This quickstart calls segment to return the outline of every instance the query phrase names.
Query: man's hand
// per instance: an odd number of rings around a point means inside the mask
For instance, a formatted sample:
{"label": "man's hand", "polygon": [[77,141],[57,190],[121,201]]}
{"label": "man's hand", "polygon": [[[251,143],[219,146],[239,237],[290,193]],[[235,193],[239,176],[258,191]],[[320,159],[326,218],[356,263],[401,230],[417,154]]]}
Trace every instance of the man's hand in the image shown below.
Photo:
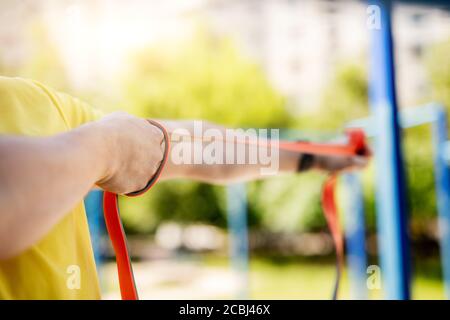
{"label": "man's hand", "polygon": [[123,194],[143,189],[157,169],[163,157],[162,145],[163,133],[147,121],[124,113],[114,113],[98,121],[87,123],[73,130],[49,137],[34,137],[0,136],[0,260],[9,258],[24,250],[47,234],[52,227],[83,198],[95,183],[106,190],[117,193]]}
{"label": "man's hand", "polygon": [[96,124],[101,130],[107,142],[107,164],[105,174],[97,183],[98,186],[105,190],[120,194],[125,194],[143,189],[157,170],[162,160],[163,156],[164,136],[160,129],[154,126],[144,119],[138,118],[123,112],[115,112],[99,120]]}
{"label": "man's hand", "polygon": [[313,163],[312,168],[331,172],[348,171],[364,168],[368,163],[369,159],[369,155],[359,156],[331,156],[315,155]]}

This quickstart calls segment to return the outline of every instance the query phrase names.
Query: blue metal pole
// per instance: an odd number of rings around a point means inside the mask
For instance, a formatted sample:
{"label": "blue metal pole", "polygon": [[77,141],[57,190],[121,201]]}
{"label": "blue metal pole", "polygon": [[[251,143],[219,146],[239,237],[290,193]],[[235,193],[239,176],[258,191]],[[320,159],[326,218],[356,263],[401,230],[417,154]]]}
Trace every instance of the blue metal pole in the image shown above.
{"label": "blue metal pole", "polygon": [[99,268],[103,261],[103,255],[101,249],[101,240],[102,236],[105,232],[105,227],[103,215],[103,190],[92,190],[85,198],[84,203],[88,221],[91,238],[91,241],[98,273],[99,273]]}
{"label": "blue metal pole", "polygon": [[378,239],[380,253],[382,280],[385,297],[389,299],[410,299],[410,266],[408,244],[407,221],[406,190],[401,149],[401,140],[399,126],[396,97],[392,31],[391,30],[391,13],[392,5],[390,0],[374,0],[370,3],[378,9],[380,23],[379,28],[375,27],[370,30],[371,39],[369,92],[372,112],[374,116],[376,133],[375,141],[376,178]]}
{"label": "blue metal pole", "polygon": [[346,197],[345,202],[345,232],[347,259],[349,273],[351,294],[352,299],[364,300],[368,298],[366,281],[367,277],[366,271],[367,267],[366,245],[365,232],[364,199],[362,190],[362,186],[359,173],[348,173],[343,176],[343,180],[345,184]]}
{"label": "blue metal pole", "polygon": [[232,268],[238,278],[238,288],[237,297],[240,299],[246,299],[249,295],[249,261],[248,238],[247,215],[247,197],[245,184],[234,184],[227,187],[227,201],[228,223],[229,231],[230,253]]}
{"label": "blue metal pole", "polygon": [[440,239],[441,259],[446,297],[450,299],[450,169],[446,162],[443,152],[447,138],[447,118],[446,113],[443,107],[437,105],[436,112],[436,119],[432,126],[433,136],[434,155],[435,175],[436,190],[438,211],[438,224],[440,235]]}

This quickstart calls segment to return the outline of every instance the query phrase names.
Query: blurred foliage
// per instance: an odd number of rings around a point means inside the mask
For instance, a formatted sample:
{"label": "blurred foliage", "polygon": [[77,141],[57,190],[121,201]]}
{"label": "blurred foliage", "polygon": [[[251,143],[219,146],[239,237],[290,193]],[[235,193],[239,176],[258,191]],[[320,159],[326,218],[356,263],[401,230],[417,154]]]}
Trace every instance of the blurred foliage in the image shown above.
{"label": "blurred foliage", "polygon": [[286,127],[291,119],[284,108],[285,99],[272,88],[260,68],[253,62],[237,52],[231,41],[226,38],[218,38],[206,32],[204,28],[199,28],[192,38],[178,43],[162,43],[142,51],[129,59],[133,62],[130,72],[125,78],[125,85],[126,89],[125,98],[130,109],[138,115],[146,117],[181,119],[182,118],[193,118],[213,121],[232,126],[249,127]]}
{"label": "blurred foliage", "polygon": [[124,222],[128,232],[137,233],[143,233],[153,231],[161,221],[173,220],[179,223],[206,222],[222,227],[226,227],[225,191],[223,187],[215,186],[183,180],[183,181],[160,182],[152,188],[152,192],[148,192],[142,196],[135,198],[121,197],[121,211]]}
{"label": "blurred foliage", "polygon": [[[238,52],[230,40],[226,38],[218,38],[199,28],[191,39],[174,43],[162,43],[138,52],[131,57],[132,64],[124,78],[124,97],[126,110],[144,117],[180,119],[202,119],[237,127],[286,127],[292,125],[293,121],[285,109],[285,99],[272,88],[260,67]],[[225,227],[226,220],[225,188],[187,181],[174,181],[166,183],[161,183],[146,196],[136,199],[127,199],[123,201],[125,220],[130,231],[140,232],[153,230],[161,219],[182,222],[203,221]],[[250,225],[259,225],[261,212],[251,206],[249,218]],[[148,217],[150,211],[152,218]]]}
{"label": "blurred foliage", "polygon": [[369,116],[367,73],[364,65],[353,62],[354,63],[343,62],[337,66],[334,75],[324,90],[319,108],[320,116],[316,114],[308,117],[302,117],[300,120],[300,125],[302,129],[315,129],[324,130],[337,129],[341,130],[344,124],[352,120]]}
{"label": "blurred foliage", "polygon": [[[327,88],[320,108],[327,111],[306,117],[295,118],[286,111],[286,100],[272,88],[261,69],[237,51],[229,39],[215,37],[200,29],[189,42],[161,44],[136,53],[133,57],[129,72],[124,78],[124,96],[128,110],[140,116],[170,118],[200,118],[232,126],[247,127],[274,127],[283,128],[294,127],[319,130],[341,128],[346,121],[367,114],[367,87],[365,69],[358,65],[344,65],[337,70],[336,75]],[[325,175],[318,173],[309,173],[297,176],[293,175],[273,178],[248,184],[248,201],[249,225],[276,231],[292,231],[318,229],[323,227],[325,223],[320,207],[320,190]],[[225,188],[186,181],[161,183],[153,191],[141,198],[123,200],[124,218],[129,231],[144,232],[153,230],[161,220],[175,220],[179,222],[203,221],[221,226],[226,226],[226,198]]]}
{"label": "blurred foliage", "polygon": [[[238,52],[229,39],[217,38],[200,29],[189,42],[163,44],[135,53],[129,73],[125,76],[124,95],[128,110],[140,116],[170,118],[200,118],[232,126],[249,127],[296,127],[315,130],[341,128],[346,121],[367,114],[367,87],[365,69],[357,65],[344,65],[337,70],[336,75],[327,88],[320,108],[327,111],[307,117],[295,118],[286,111],[286,101],[271,87],[261,69]],[[325,224],[320,205],[320,191],[324,176],[319,173],[309,173],[298,176],[277,177],[248,184],[248,206],[250,226],[262,227],[275,231],[291,231],[317,229],[322,228]],[[132,231],[141,232],[154,230],[160,220],[175,220],[179,222],[203,221],[221,226],[226,226],[226,208],[224,188],[186,181],[161,183],[150,193],[140,198],[123,200],[126,225]]]}
{"label": "blurred foliage", "polygon": [[[232,126],[275,127],[294,127],[312,131],[340,129],[349,121],[369,115],[367,73],[364,65],[354,62],[340,64],[324,92],[320,104],[320,116],[316,113],[295,118],[285,110],[286,101],[272,89],[259,68],[239,54],[228,39],[217,39],[200,30],[190,42],[147,49],[134,56],[134,65],[126,79],[126,100],[132,111],[142,116],[172,118],[201,118]],[[261,227],[274,231],[288,231],[311,230],[323,228],[325,224],[320,205],[320,190],[324,177],[321,173],[309,173],[298,176],[294,175],[273,178],[247,184],[250,226]],[[127,225],[136,231],[150,231],[162,220],[168,219],[187,222],[198,221],[213,223],[220,226],[226,226],[225,188],[183,181],[179,182],[162,183],[145,197],[126,201],[126,211],[132,216]],[[426,125],[407,130],[403,134],[407,176],[409,189],[409,205],[414,218],[413,227],[428,228],[422,221],[436,215],[430,128]],[[448,99],[449,85],[449,72],[440,66],[448,64],[445,59],[447,45],[431,48],[428,65],[433,85],[434,97],[441,97],[441,101]],[[366,213],[368,228],[375,229],[374,165],[370,165],[363,175]],[[153,219],[148,218],[148,210],[137,210],[141,207],[150,209]]]}
{"label": "blurred foliage", "polygon": [[[119,97],[123,97],[122,105],[125,110],[144,117],[183,119],[203,119],[234,127],[256,127],[297,128],[307,131],[325,131],[340,130],[348,121],[369,115],[367,74],[365,66],[356,60],[339,64],[323,93],[320,105],[314,107],[317,113],[294,116],[288,112],[287,99],[273,89],[261,68],[253,61],[237,50],[230,39],[217,37],[208,33],[206,28],[199,28],[195,34],[188,40],[158,44],[141,50],[130,56],[128,70],[123,74]],[[202,221],[226,227],[226,188],[187,181],[161,182],[144,196],[136,198],[121,198],[121,206],[128,232],[151,232],[163,220],[175,220],[179,222]],[[320,190],[324,177],[320,172],[276,177],[248,184],[249,226],[260,227],[275,231],[293,231],[319,229],[325,224],[320,205]],[[409,204],[414,218],[413,227],[427,228],[423,221],[436,215],[436,211],[430,130],[429,126],[422,126],[404,131],[404,145],[409,191]],[[13,70],[0,59],[0,73],[8,75],[18,75],[39,80],[58,89],[71,91],[57,49],[42,26],[35,24],[31,30],[27,63]],[[427,49],[424,62],[431,82],[430,101],[441,101],[450,109],[450,40]],[[370,166],[363,175],[365,200],[368,227],[375,228],[374,175],[378,173]],[[90,93],[84,93],[84,97],[90,97]]]}
{"label": "blurred foliage", "polygon": [[288,232],[297,231],[304,231],[322,228],[325,222],[321,209],[320,201],[321,187],[324,180],[323,174],[316,172],[311,172],[300,175],[293,175],[276,177],[263,181],[255,182],[249,184],[249,213],[260,217],[261,226],[268,230],[275,231],[284,231]]}
{"label": "blurred foliage", "polygon": [[[429,125],[426,125],[418,127],[412,128],[404,132],[404,153],[407,164],[407,173],[409,197],[409,206],[413,217],[412,226],[413,231],[418,232],[424,232],[429,226],[430,218],[435,218],[437,213],[433,159],[433,151],[431,141],[431,129]],[[444,103],[447,110],[447,114],[450,115],[450,38],[446,41],[430,46],[425,53],[424,63],[430,80],[430,96],[427,102],[437,102]]]}
{"label": "blurred foliage", "polygon": [[433,45],[427,52],[425,60],[431,85],[431,100],[443,103],[447,108],[447,110],[450,110],[450,44],[450,37],[447,41]]}
{"label": "blurred foliage", "polygon": [[32,79],[43,83],[51,87],[61,91],[67,91],[70,87],[67,78],[64,65],[57,47],[50,37],[47,29],[42,21],[37,20],[32,22],[25,32],[27,48],[26,53],[26,58],[22,64],[11,64],[4,61],[3,51],[0,47],[0,75],[13,77],[18,76],[25,78]]}
{"label": "blurred foliage", "polygon": [[20,73],[22,77],[33,79],[41,82],[58,90],[65,91],[69,90],[69,86],[63,62],[56,46],[51,39],[43,23],[36,21],[29,27],[30,37],[29,51],[27,53],[31,58],[27,60],[25,64],[21,68]]}

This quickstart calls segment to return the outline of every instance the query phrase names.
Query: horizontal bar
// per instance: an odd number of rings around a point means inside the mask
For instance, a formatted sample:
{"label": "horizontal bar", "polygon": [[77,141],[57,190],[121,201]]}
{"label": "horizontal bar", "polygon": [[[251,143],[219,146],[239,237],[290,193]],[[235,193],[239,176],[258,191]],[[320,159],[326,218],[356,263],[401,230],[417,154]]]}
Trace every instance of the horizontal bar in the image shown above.
{"label": "horizontal bar", "polygon": [[[437,115],[439,110],[443,108],[443,106],[437,103],[431,103],[426,105],[418,107],[408,108],[400,112],[400,126],[405,129],[426,124],[428,124],[437,120]],[[362,128],[366,132],[367,136],[372,137],[376,135],[376,131],[374,126],[374,122],[372,117],[365,118],[354,120],[348,123],[346,127],[351,128]]]}

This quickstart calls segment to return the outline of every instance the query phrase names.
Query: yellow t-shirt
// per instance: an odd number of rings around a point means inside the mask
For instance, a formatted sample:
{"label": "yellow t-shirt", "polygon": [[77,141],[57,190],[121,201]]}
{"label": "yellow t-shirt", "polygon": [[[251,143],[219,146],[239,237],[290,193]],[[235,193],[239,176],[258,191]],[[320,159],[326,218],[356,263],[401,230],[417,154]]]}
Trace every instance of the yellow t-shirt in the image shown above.
{"label": "yellow t-shirt", "polygon": [[[84,205],[81,198],[79,203],[37,243],[15,257],[5,260],[0,260],[0,299],[100,299],[100,292]],[[98,119],[101,113],[93,109],[88,105],[68,95],[57,92],[37,82],[16,78],[0,77],[0,134],[7,134],[31,136],[47,136],[70,130],[87,122]]]}

